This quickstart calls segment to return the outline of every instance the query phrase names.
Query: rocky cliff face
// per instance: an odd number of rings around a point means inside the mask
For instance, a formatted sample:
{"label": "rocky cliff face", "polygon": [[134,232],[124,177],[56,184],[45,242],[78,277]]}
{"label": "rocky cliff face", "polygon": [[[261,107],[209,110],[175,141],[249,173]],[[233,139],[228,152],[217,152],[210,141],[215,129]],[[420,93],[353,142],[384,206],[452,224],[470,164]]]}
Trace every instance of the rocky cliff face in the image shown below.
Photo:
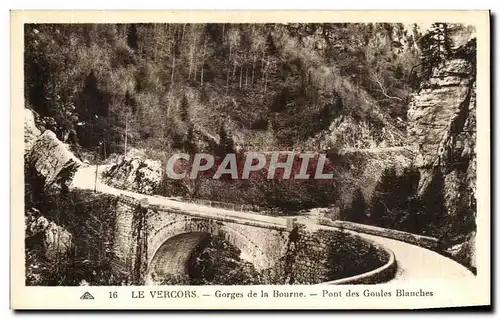
{"label": "rocky cliff face", "polygon": [[361,149],[372,148],[381,148],[399,146],[403,146],[406,140],[403,131],[386,120],[382,120],[378,125],[374,125],[370,121],[362,120],[356,120],[348,116],[340,116],[333,120],[328,129],[322,132],[308,141],[310,145],[318,147],[321,149],[327,149],[333,146],[348,148],[357,148]]}
{"label": "rocky cliff face", "polygon": [[[475,218],[476,206],[476,95],[475,53],[475,41],[470,41],[465,47],[458,50],[456,55],[434,70],[429,80],[422,83],[421,90],[413,98],[410,104],[408,114],[409,123],[408,130],[408,141],[418,149],[416,165],[420,169],[421,177],[418,190],[419,195],[423,195],[429,187],[432,181],[437,178],[443,178],[444,203],[448,217],[455,223],[459,219],[470,218],[471,213]],[[459,255],[467,255],[465,262],[475,267],[473,245],[469,243],[475,236],[475,232],[465,228],[464,233],[469,233],[463,247],[469,249],[469,253],[460,252],[460,247],[455,247],[455,253]]]}
{"label": "rocky cliff face", "polygon": [[[25,108],[24,134],[25,164],[26,168],[33,169],[37,177],[43,181],[45,187],[49,187],[59,183],[63,184],[70,179],[73,171],[82,163],[69,151],[68,146],[61,142],[52,131],[38,128],[36,122],[36,115],[32,110]],[[43,216],[36,208],[30,207],[26,207],[25,216],[25,238],[39,238],[43,253],[48,260],[53,261],[69,252],[72,247],[72,235],[64,228],[58,225],[53,221]],[[29,178],[34,176],[25,176],[26,181],[29,183]]]}

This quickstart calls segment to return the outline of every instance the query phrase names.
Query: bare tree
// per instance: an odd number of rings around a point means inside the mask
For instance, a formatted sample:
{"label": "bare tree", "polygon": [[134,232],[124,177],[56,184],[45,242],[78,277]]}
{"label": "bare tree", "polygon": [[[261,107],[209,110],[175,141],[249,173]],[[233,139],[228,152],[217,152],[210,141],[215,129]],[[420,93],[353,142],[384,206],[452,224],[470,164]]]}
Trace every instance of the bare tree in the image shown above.
{"label": "bare tree", "polygon": [[247,88],[248,84],[248,68],[245,68],[245,88]]}
{"label": "bare tree", "polygon": [[171,82],[172,87],[174,83],[175,66],[175,48],[173,48],[172,59],[172,65]]}
{"label": "bare tree", "polygon": [[242,86],[242,78],[243,70],[243,66],[241,66],[240,68],[240,72],[239,85],[240,90]]}
{"label": "bare tree", "polygon": [[201,75],[200,80],[201,80],[201,84],[203,87],[203,83],[204,67],[205,60],[206,46],[206,37],[204,40],[203,50],[202,59]]}
{"label": "bare tree", "polygon": [[403,99],[400,98],[396,96],[389,96],[386,91],[386,90],[383,85],[381,81],[375,73],[373,76],[374,79],[378,84],[380,88],[381,92],[386,98],[391,99],[399,100],[399,101],[403,102]]}
{"label": "bare tree", "polygon": [[196,79],[196,67],[195,56],[196,44],[195,27],[196,26],[192,25],[192,40],[193,42],[191,48],[190,60],[189,67],[189,72],[188,79],[192,78],[191,77],[191,73],[194,67],[194,74],[193,78]]}
{"label": "bare tree", "polygon": [[225,23],[222,23],[222,42],[221,40],[222,44],[224,44],[224,39],[225,27]]}
{"label": "bare tree", "polygon": [[253,60],[252,67],[251,83],[253,86],[254,81],[255,67],[256,61],[256,57],[255,55]]}

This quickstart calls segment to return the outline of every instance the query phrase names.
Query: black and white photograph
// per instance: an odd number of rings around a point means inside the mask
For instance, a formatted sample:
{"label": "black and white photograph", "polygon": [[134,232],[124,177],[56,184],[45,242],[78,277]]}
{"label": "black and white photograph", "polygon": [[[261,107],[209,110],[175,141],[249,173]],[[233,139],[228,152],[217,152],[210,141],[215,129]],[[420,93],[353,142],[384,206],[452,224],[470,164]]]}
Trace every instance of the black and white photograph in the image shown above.
{"label": "black and white photograph", "polygon": [[[481,269],[477,263],[477,135],[476,118],[478,49],[477,29],[473,22],[461,23],[444,19],[408,22],[254,23],[195,22],[85,23],[23,23],[23,79],[24,119],[24,184],[24,206],[24,283],[26,287],[159,286],[220,286],[369,285],[360,292],[367,297],[386,297],[380,286],[434,280],[456,282],[475,279]],[[434,293],[421,289],[393,289],[389,297],[431,297]],[[276,297],[300,297],[291,292],[275,290]],[[93,299],[92,290],[80,298]],[[218,289],[215,297],[226,297]]]}

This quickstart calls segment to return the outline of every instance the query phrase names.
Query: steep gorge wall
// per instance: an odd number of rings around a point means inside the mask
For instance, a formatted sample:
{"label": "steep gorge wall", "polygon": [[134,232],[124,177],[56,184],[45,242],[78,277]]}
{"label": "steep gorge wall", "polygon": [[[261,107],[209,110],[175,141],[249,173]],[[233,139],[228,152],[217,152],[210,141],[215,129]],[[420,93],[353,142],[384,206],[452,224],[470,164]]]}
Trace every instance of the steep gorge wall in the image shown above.
{"label": "steep gorge wall", "polygon": [[408,114],[409,118],[408,142],[415,145],[419,150],[416,160],[416,165],[421,169],[423,174],[419,189],[419,193],[423,192],[430,181],[433,172],[440,168],[445,176],[461,168],[466,168],[468,187],[475,196],[475,160],[476,156],[475,149],[475,110],[476,106],[475,93],[475,75],[472,71],[471,63],[462,59],[454,59],[446,62],[442,68],[435,71],[433,75],[411,102]]}
{"label": "steep gorge wall", "polygon": [[[439,67],[434,69],[430,79],[422,84],[420,92],[413,97],[408,112],[409,125],[408,130],[408,142],[419,150],[415,162],[421,173],[418,192],[421,197],[430,187],[434,180],[442,179],[444,198],[444,204],[447,216],[454,223],[461,219],[470,219],[471,215],[475,218],[476,208],[476,84],[475,61],[475,41],[470,41],[461,51],[461,56],[452,58]],[[462,232],[469,233],[464,243],[453,248],[452,254],[456,255],[462,262],[475,267],[474,244],[475,231],[467,228]]]}
{"label": "steep gorge wall", "polygon": [[[124,198],[120,200],[114,196],[74,190],[59,198],[59,191],[42,206],[44,216],[30,222],[32,232],[42,222],[47,223],[51,220],[57,220],[60,226],[52,222],[53,227],[43,227],[46,237],[53,233],[52,229],[56,229],[67,238],[65,251],[75,247],[82,254],[89,253],[99,260],[103,255],[115,274],[112,278],[95,278],[96,281],[117,280],[125,283],[142,281],[148,266],[147,260],[156,250],[154,245],[148,245],[148,238],[153,239],[156,231],[175,222],[179,226],[167,232],[168,236],[158,238],[161,242],[178,234],[201,232],[215,234],[223,234],[224,238],[232,243],[254,259],[253,262],[259,270],[273,268],[277,263],[279,278],[273,278],[279,282],[296,283],[318,283],[332,279],[332,247],[343,243],[335,232],[318,231],[314,232],[301,228],[294,235],[282,227],[260,227],[247,222],[233,222],[209,217],[205,218],[193,218],[181,213],[169,213],[150,205],[148,209],[141,208],[142,203]],[[27,132],[25,136],[29,141],[26,146],[27,151],[26,160],[27,165],[34,167],[36,171],[47,182],[46,187],[62,177],[72,178],[61,173],[78,167],[81,163],[49,129],[42,132],[37,131],[28,111]],[[352,252],[359,247],[366,249],[370,247],[356,243],[349,255],[358,256]],[[194,238],[184,235],[177,244],[187,244],[184,240]],[[94,258],[90,258],[90,265],[84,265],[91,269]],[[364,271],[373,269],[358,268],[354,270]],[[369,249],[367,253],[377,252]],[[53,250],[47,249],[48,255]],[[106,234],[101,232],[106,229]]]}

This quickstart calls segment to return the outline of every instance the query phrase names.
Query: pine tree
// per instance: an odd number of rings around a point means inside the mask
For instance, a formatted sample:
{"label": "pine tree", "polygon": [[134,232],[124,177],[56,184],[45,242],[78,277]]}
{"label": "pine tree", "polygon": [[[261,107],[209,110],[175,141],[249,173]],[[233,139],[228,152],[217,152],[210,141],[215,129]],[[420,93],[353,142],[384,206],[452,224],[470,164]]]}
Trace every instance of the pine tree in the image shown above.
{"label": "pine tree", "polygon": [[234,140],[226,130],[224,124],[221,124],[219,130],[219,144],[217,154],[218,156],[223,157],[228,154],[230,153],[234,153]]}
{"label": "pine tree", "polygon": [[127,90],[123,101],[124,106],[126,107],[127,111],[130,110],[132,114],[135,114],[137,110],[137,102],[135,98],[130,94],[129,90]]}
{"label": "pine tree", "polygon": [[138,34],[136,24],[130,24],[127,29],[127,43],[130,48],[135,51],[139,50],[138,49]]}
{"label": "pine tree", "polygon": [[276,54],[277,50],[277,48],[275,42],[271,33],[269,33],[266,39],[266,46],[267,52],[269,55],[273,55]]}
{"label": "pine tree", "polygon": [[391,221],[390,215],[392,214],[391,207],[391,192],[393,189],[393,184],[397,176],[396,171],[394,167],[390,167],[385,169],[378,184],[377,185],[374,192],[372,196],[370,207],[370,220],[371,224],[383,227],[388,227],[392,226]]}
{"label": "pine tree", "polygon": [[86,77],[83,89],[77,98],[75,105],[79,120],[86,124],[77,128],[78,139],[83,147],[94,147],[108,135],[111,128],[107,119],[110,105],[110,97],[108,93],[99,89],[97,78],[93,70]]}
{"label": "pine tree", "polygon": [[357,223],[362,223],[366,221],[366,217],[367,204],[364,197],[362,190],[359,188],[357,188],[354,194],[352,203],[350,208],[346,216],[346,220]]}
{"label": "pine tree", "polygon": [[370,222],[374,225],[413,232],[420,227],[416,226],[419,222],[417,220],[421,211],[420,207],[421,203],[416,197],[416,192],[420,176],[418,171],[412,168],[405,168],[399,176],[393,166],[384,170],[380,181],[376,187],[371,201],[370,210]]}
{"label": "pine tree", "polygon": [[177,133],[174,132],[172,135],[171,140],[171,147],[175,149],[180,149],[184,147],[182,139],[182,136]]}
{"label": "pine tree", "polygon": [[429,78],[432,74],[432,70],[440,65],[451,53],[452,41],[451,43],[450,30],[446,23],[434,23],[428,33],[421,38],[420,43],[422,50],[422,69],[425,78]]}
{"label": "pine tree", "polygon": [[180,107],[180,115],[181,121],[186,122],[188,122],[190,118],[189,109],[189,103],[187,98],[186,95],[184,95],[181,100]]}
{"label": "pine tree", "polygon": [[432,179],[421,198],[421,205],[420,210],[418,213],[418,223],[421,227],[423,233],[433,236],[444,237],[448,234],[441,232],[441,229],[446,226],[447,220],[447,213],[445,205],[444,188],[444,178],[442,173],[439,169],[434,172]]}
{"label": "pine tree", "polygon": [[186,136],[184,143],[184,151],[190,154],[192,154],[196,153],[197,149],[195,141],[194,132],[194,127],[191,123],[188,127],[187,133]]}

